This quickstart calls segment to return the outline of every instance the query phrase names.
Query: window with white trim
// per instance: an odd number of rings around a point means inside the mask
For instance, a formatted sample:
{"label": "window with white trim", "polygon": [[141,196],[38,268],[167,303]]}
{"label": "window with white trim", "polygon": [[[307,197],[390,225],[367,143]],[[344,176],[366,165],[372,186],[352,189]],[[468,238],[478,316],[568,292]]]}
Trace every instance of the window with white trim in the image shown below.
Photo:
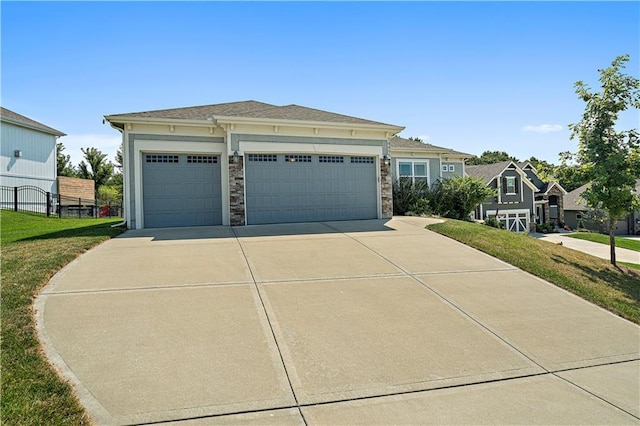
{"label": "window with white trim", "polygon": [[443,166],[442,164],[442,172],[448,172],[448,165],[444,164]]}
{"label": "window with white trim", "polygon": [[404,160],[398,160],[398,175],[400,180],[410,180],[412,183],[421,182],[428,184],[428,162],[424,161]]}
{"label": "window with white trim", "polygon": [[448,166],[448,171],[451,172],[455,172],[455,165],[451,164],[449,165]]}
{"label": "window with white trim", "polygon": [[517,193],[516,186],[516,177],[512,176],[508,176],[506,177],[505,178],[505,189],[507,194],[515,194]]}

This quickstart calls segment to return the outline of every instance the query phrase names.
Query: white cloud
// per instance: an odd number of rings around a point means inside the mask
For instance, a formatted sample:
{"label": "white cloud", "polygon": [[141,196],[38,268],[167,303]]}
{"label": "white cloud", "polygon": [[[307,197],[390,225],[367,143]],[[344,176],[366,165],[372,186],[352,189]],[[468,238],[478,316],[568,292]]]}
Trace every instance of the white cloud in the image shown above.
{"label": "white cloud", "polygon": [[113,163],[115,160],[115,155],[121,143],[122,139],[121,135],[117,134],[110,135],[100,134],[70,134],[57,140],[63,143],[65,148],[64,153],[71,156],[71,161],[73,165],[77,166],[84,158],[81,148],[87,148],[92,147],[96,148],[107,155],[107,159]]}
{"label": "white cloud", "polygon": [[540,125],[528,125],[524,126],[522,130],[527,132],[546,133],[557,132],[563,130],[564,128],[563,126],[556,124],[542,124]]}
{"label": "white cloud", "polygon": [[418,138],[420,139],[424,142],[428,142],[430,140],[430,136],[428,135],[419,135]]}

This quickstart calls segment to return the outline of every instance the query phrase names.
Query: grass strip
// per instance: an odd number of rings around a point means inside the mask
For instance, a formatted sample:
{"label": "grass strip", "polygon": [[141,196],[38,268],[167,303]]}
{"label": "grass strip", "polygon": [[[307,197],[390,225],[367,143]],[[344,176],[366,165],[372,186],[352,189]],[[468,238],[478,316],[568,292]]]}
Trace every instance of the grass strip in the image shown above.
{"label": "grass strip", "polygon": [[[604,234],[594,233],[581,232],[565,235],[569,237],[609,245],[609,236]],[[615,241],[616,247],[627,249],[640,252],[640,239],[631,239],[627,238],[615,237]]]}
{"label": "grass strip", "polygon": [[[40,290],[58,270],[92,247],[122,232],[122,228],[113,228],[109,226],[120,221],[112,219],[68,219],[50,218],[22,212],[0,211],[1,275],[2,279],[1,344],[0,360],[2,368],[0,406],[0,423],[10,425],[75,425],[88,424],[89,420],[83,408],[77,400],[70,385],[62,380],[45,358],[37,338],[33,314],[33,301]],[[108,273],[108,271],[96,271],[96,273]]]}
{"label": "grass strip", "polygon": [[608,261],[552,243],[536,239],[526,235],[509,232],[474,223],[452,220],[446,220],[445,222],[426,226],[431,230],[475,248],[550,282],[637,324],[640,324],[640,272],[625,266],[613,267]]}

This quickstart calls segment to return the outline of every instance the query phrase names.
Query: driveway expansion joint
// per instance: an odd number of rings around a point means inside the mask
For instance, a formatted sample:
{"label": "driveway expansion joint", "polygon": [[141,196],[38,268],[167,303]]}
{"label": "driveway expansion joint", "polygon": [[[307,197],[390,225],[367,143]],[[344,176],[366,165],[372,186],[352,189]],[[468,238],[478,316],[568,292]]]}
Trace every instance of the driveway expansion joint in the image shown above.
{"label": "driveway expansion joint", "polygon": [[272,337],[277,349],[281,364],[284,370],[290,390],[294,399],[299,413],[306,426],[308,424],[302,411],[295,391],[285,361],[270,318],[264,302],[264,297],[257,282],[256,281],[254,272],[248,259],[241,241],[239,239],[234,228],[232,227],[232,231],[239,246],[252,278],[254,286],[259,298],[263,312],[267,320]]}

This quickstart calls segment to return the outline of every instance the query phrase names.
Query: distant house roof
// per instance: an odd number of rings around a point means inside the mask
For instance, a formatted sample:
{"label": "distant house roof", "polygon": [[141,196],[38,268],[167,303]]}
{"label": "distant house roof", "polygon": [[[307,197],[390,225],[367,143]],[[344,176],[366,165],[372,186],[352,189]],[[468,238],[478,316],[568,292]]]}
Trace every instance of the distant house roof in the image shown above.
{"label": "distant house roof", "polygon": [[465,170],[467,174],[473,177],[480,179],[487,184],[488,184],[505,169],[512,163],[517,166],[517,164],[511,161],[503,161],[503,162],[481,165],[467,165]]}
{"label": "distant house roof", "polygon": [[4,107],[0,107],[0,120],[6,122],[41,131],[42,132],[56,136],[66,136],[66,134],[60,131],[45,125],[27,117],[14,112]]}
{"label": "distant house roof", "polygon": [[403,149],[421,151],[426,151],[442,153],[459,156],[468,157],[473,157],[472,154],[465,153],[457,151],[451,149],[430,144],[414,140],[406,139],[398,136],[394,136],[394,137],[390,139],[390,145],[391,149]]}
{"label": "distant house roof", "polygon": [[587,210],[586,204],[581,196],[584,191],[589,187],[590,183],[584,185],[569,192],[564,196],[563,203],[565,211],[570,210],[583,211]]}
{"label": "distant house roof", "polygon": [[[590,182],[586,184],[581,186],[566,194],[563,202],[565,211],[567,210],[584,211],[588,210],[586,203],[582,197],[582,195],[586,189],[590,186]],[[640,195],[640,179],[637,179],[636,183],[635,192],[636,194]]]}
{"label": "distant house roof", "polygon": [[143,118],[186,120],[206,120],[218,117],[230,117],[304,121],[349,124],[387,126],[401,128],[393,125],[306,107],[293,104],[281,106],[251,100],[235,102],[189,107],[110,115],[105,117],[110,121]]}

